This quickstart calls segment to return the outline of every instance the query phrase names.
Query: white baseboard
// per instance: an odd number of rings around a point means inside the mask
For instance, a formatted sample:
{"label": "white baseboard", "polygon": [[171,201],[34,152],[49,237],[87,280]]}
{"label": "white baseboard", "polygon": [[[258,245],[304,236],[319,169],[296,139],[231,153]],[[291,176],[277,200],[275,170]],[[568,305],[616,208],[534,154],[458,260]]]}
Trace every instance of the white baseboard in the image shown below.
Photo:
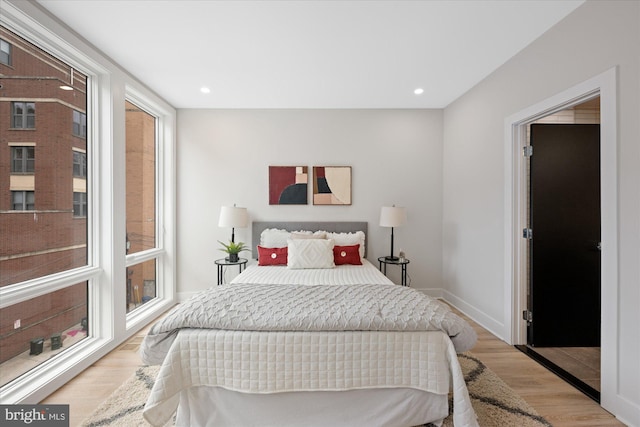
{"label": "white baseboard", "polygon": [[429,288],[425,289],[415,289],[433,298],[440,299],[444,299],[443,294],[444,290],[441,288]]}

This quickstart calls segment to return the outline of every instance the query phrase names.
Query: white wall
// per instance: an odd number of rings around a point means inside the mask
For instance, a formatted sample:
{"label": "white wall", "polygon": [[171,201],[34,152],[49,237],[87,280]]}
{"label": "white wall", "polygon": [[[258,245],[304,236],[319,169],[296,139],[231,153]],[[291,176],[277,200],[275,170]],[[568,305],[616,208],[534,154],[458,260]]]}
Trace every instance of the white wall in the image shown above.
{"label": "white wall", "polygon": [[640,295],[640,166],[639,96],[640,92],[640,1],[588,1],[477,86],[446,108],[444,113],[443,190],[443,278],[446,290],[452,296],[468,303],[492,324],[494,332],[501,334],[509,321],[504,314],[505,303],[503,293],[504,273],[504,120],[511,115],[616,66],[618,70],[618,207],[618,283],[603,283],[603,286],[617,286],[619,296],[616,313],[604,314],[618,317],[618,347],[619,363],[615,370],[616,395],[603,396],[603,402],[619,417],[632,425],[640,425],[640,335],[638,331]]}
{"label": "white wall", "polygon": [[[390,229],[378,226],[380,206],[394,204],[407,207],[408,224],[395,230],[395,252],[403,248],[411,261],[408,270],[414,288],[441,288],[442,114],[442,110],[179,110],[178,119],[178,293],[182,297],[216,283],[215,259],[223,257],[216,240],[228,240],[232,231],[217,226],[220,206],[234,204],[247,207],[252,220],[369,221],[368,259],[377,265],[377,256],[388,255],[390,248]],[[352,166],[352,206],[313,206],[310,193],[308,205],[270,206],[268,200],[268,169],[270,165],[309,167],[331,165]],[[250,229],[236,229],[236,241],[250,242]],[[390,277],[399,282],[397,271],[390,266]]]}

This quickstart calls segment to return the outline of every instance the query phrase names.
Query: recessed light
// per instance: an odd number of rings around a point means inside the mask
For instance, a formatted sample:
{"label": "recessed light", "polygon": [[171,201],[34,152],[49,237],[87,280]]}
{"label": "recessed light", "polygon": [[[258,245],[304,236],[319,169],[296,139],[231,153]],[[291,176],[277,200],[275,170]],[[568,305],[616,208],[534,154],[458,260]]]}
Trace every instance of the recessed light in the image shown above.
{"label": "recessed light", "polygon": [[206,94],[210,93],[210,89],[207,87],[201,87],[200,91],[205,94]]}
{"label": "recessed light", "polygon": [[424,90],[425,89],[419,88],[417,88],[414,90],[414,94],[419,95],[423,94]]}

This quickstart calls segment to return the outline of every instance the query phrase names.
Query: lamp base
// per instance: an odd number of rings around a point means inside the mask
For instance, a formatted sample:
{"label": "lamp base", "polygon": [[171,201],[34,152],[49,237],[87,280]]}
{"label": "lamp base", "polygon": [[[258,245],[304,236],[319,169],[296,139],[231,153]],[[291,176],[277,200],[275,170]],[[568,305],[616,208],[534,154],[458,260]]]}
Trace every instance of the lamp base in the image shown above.
{"label": "lamp base", "polygon": [[390,261],[398,261],[399,259],[399,257],[393,256],[385,256],[385,260]]}

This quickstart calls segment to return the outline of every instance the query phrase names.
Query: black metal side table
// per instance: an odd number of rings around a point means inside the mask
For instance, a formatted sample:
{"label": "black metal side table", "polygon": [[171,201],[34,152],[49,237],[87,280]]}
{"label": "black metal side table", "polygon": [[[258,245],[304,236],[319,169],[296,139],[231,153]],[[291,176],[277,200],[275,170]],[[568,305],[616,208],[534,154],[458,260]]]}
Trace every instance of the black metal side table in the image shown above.
{"label": "black metal side table", "polygon": [[224,280],[224,271],[225,267],[238,265],[240,274],[246,267],[248,260],[245,258],[239,258],[237,262],[232,262],[224,258],[222,259],[218,259],[214,261],[217,266],[217,284],[219,285],[223,284]]}
{"label": "black metal side table", "polygon": [[408,286],[407,281],[407,265],[411,262],[405,258],[401,258],[394,260],[388,259],[385,257],[378,257],[379,264],[379,268],[386,276],[387,272],[387,265],[399,265],[401,268],[401,286]]}

